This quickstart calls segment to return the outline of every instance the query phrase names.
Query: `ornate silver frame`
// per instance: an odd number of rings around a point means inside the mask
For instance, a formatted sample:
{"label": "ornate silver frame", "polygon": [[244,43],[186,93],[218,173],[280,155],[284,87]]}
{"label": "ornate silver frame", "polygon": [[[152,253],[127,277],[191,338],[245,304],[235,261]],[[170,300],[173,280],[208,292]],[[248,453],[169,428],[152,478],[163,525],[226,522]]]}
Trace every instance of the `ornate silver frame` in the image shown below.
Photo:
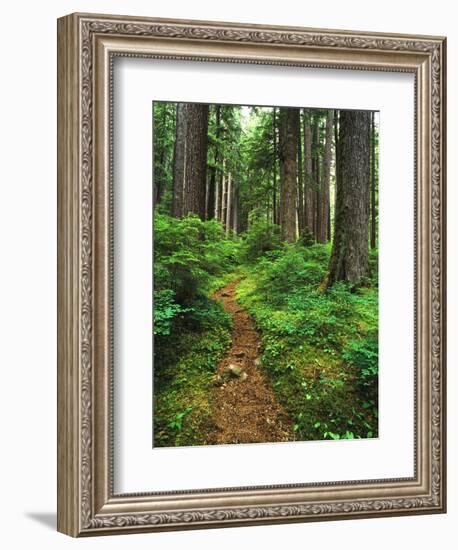
{"label": "ornate silver frame", "polygon": [[[445,512],[445,473],[445,37],[410,36],[283,27],[86,14],[74,14],[58,19],[58,434],[58,531],[76,536],[167,530]],[[379,71],[404,71],[414,73],[416,84],[415,110],[416,122],[415,169],[416,177],[415,216],[416,287],[415,474],[412,478],[312,484],[118,495],[113,493],[112,424],[112,358],[111,297],[112,262],[111,165],[112,59],[117,56],[360,69]]]}

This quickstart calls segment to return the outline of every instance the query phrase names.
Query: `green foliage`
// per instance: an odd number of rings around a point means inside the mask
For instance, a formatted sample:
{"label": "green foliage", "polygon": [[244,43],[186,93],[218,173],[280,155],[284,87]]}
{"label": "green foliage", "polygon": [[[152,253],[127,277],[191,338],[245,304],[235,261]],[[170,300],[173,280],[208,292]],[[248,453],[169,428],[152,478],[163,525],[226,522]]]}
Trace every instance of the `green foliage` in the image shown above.
{"label": "green foliage", "polygon": [[363,397],[374,405],[377,403],[378,363],[378,335],[376,331],[371,331],[365,338],[349,340],[342,354],[343,359],[358,369],[358,387]]}
{"label": "green foliage", "polygon": [[242,261],[252,263],[268,252],[279,250],[283,246],[280,237],[280,227],[274,224],[269,223],[262,219],[255,219],[251,225],[249,230],[245,233],[241,247],[240,254]]}
{"label": "green foliage", "polygon": [[202,221],[196,216],[191,216],[181,219],[174,218],[156,213],[154,221],[154,285],[155,291],[164,290],[173,290],[176,302],[182,306],[186,307],[198,296],[205,294],[209,288],[211,277],[221,274],[233,268],[235,264],[238,251],[238,241],[226,239],[221,224],[214,220]]}
{"label": "green foliage", "polygon": [[279,400],[294,421],[293,429],[297,439],[346,439],[376,437],[378,432],[377,411],[377,365],[378,361],[377,338],[378,317],[377,312],[377,291],[372,288],[354,290],[341,283],[325,291],[320,290],[320,284],[326,272],[330,251],[329,245],[315,245],[307,247],[287,246],[274,254],[261,258],[238,288],[239,300],[253,315],[262,336],[263,350],[262,363],[271,378],[273,387]]}
{"label": "green foliage", "polygon": [[[312,234],[305,229],[294,246],[282,242],[279,226],[271,223],[278,211],[280,199],[279,109],[265,107],[209,106],[207,169],[209,182],[220,181],[222,173],[231,174],[236,193],[239,236],[227,236],[224,227],[216,220],[203,221],[193,215],[179,220],[171,217],[176,103],[154,102],[154,175],[155,197],[154,242],[154,446],[204,445],[207,432],[214,428],[211,418],[212,377],[218,363],[230,345],[231,320],[220,304],[211,299],[212,292],[235,279],[243,279],[238,286],[239,300],[253,315],[262,338],[262,367],[270,378],[278,399],[292,419],[295,437],[300,440],[377,437],[378,325],[378,250],[370,251],[370,275],[362,287],[355,289],[339,282],[325,291],[323,285],[329,263],[330,245],[316,244]],[[312,157],[319,163],[323,155],[326,110],[302,110],[301,128],[306,116],[318,129],[318,140],[313,140]],[[314,192],[319,190],[307,173],[302,176]],[[331,202],[331,221],[335,213]]]}
{"label": "green foliage", "polygon": [[215,324],[204,331],[197,332],[181,327],[180,331],[169,335],[167,345],[155,346],[154,369],[154,447],[167,447],[205,444],[208,432],[214,427],[211,417],[211,401],[212,379],[217,364],[226,351],[230,343],[230,330],[229,332],[227,319],[223,327]]}
{"label": "green foliage", "polygon": [[170,334],[171,327],[174,319],[177,315],[186,311],[184,308],[175,302],[174,297],[174,290],[162,290],[154,292],[154,334],[164,336]]}
{"label": "green foliage", "polygon": [[205,330],[209,329],[213,326],[219,326],[226,330],[231,330],[231,318],[222,308],[220,304],[205,296],[199,296],[193,301],[191,306],[186,309],[188,314],[185,319],[186,327],[191,330]]}
{"label": "green foliage", "polygon": [[193,215],[183,219],[176,219],[156,212],[154,222],[154,351],[154,393],[155,397],[154,418],[154,446],[168,446],[204,444],[206,435],[212,425],[210,416],[211,380],[218,361],[230,343],[231,317],[207,294],[215,288],[215,282],[234,269],[238,253],[238,241],[226,239],[221,224],[215,221],[202,221]]}
{"label": "green foliage", "polygon": [[308,227],[305,227],[301,232],[300,236],[299,234],[298,242],[304,246],[311,246],[315,243],[315,239]]}
{"label": "green foliage", "polygon": [[[372,286],[355,290],[340,282],[324,292],[320,287],[329,262],[330,245],[282,245],[275,227],[256,219],[242,241],[226,239],[221,226],[214,221],[203,222],[194,217],[177,220],[159,215],[156,220],[155,319],[156,345],[155,364],[155,445],[164,446],[204,444],[206,433],[213,428],[210,401],[212,390],[211,376],[230,341],[231,320],[218,303],[209,298],[209,294],[235,277],[234,269],[239,269],[238,299],[253,315],[262,338],[262,365],[269,376],[278,399],[292,419],[295,437],[300,440],[327,439],[347,439],[377,437],[378,323],[377,289]],[[238,267],[238,257],[250,263]]]}
{"label": "green foliage", "polygon": [[173,157],[175,129],[176,103],[153,102],[154,140],[154,174],[155,202],[160,211],[168,212],[171,204],[171,195],[173,163]]}
{"label": "green foliage", "polygon": [[326,267],[323,263],[316,259],[324,245],[315,245],[311,250],[297,245],[285,245],[284,249],[280,255],[264,258],[260,264],[261,268],[261,274],[258,286],[259,291],[266,293],[266,298],[272,300],[276,303],[282,303],[287,299],[288,295],[296,289],[300,289],[305,285],[311,285],[318,286],[324,278],[326,271]]}

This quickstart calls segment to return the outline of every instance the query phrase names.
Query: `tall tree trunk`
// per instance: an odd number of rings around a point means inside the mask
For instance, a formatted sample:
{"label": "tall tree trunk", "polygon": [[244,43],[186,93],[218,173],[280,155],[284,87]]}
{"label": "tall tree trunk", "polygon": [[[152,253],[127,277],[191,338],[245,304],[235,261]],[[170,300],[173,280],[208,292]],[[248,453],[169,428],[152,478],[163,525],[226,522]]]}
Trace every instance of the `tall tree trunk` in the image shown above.
{"label": "tall tree trunk", "polygon": [[313,118],[312,156],[312,164],[313,180],[315,189],[315,193],[313,194],[314,204],[314,236],[316,240],[321,230],[321,175],[320,140],[320,118],[317,113]]}
{"label": "tall tree trunk", "polygon": [[304,110],[304,188],[304,222],[309,232],[313,235],[314,219],[314,211],[313,207],[314,203],[314,192],[312,168],[312,133],[310,121],[310,111],[307,109]]}
{"label": "tall tree trunk", "polygon": [[376,174],[375,170],[376,168],[375,145],[375,114],[373,111],[371,114],[371,218],[370,239],[370,243],[371,249],[376,249],[376,215],[377,217],[376,208]]}
{"label": "tall tree trunk", "polygon": [[197,214],[201,219],[205,219],[206,179],[207,157],[208,113],[208,105],[181,103],[177,107],[177,118],[174,163],[174,173],[172,215],[179,217],[192,213]]}
{"label": "tall tree trunk", "polygon": [[205,195],[207,160],[208,134],[208,105],[196,104],[187,104],[186,152],[186,186],[183,198],[183,215],[190,213],[197,214],[201,219],[205,219]]}
{"label": "tall tree trunk", "polygon": [[219,220],[219,201],[220,187],[221,187],[219,179],[219,173],[217,178],[216,173],[215,175],[215,209],[214,216],[215,220]]}
{"label": "tall tree trunk", "polygon": [[217,196],[218,174],[219,152],[219,139],[221,128],[221,105],[215,105],[215,133],[216,141],[214,147],[214,164],[210,171],[210,176],[208,198],[207,219],[217,218],[217,201],[216,194]]}
{"label": "tall tree trunk", "polygon": [[204,219],[208,219],[209,202],[209,198],[210,184],[211,174],[207,172],[206,182],[205,191],[205,215]]}
{"label": "tall tree trunk", "polygon": [[239,202],[239,198],[238,185],[234,184],[233,187],[234,191],[233,192],[233,225],[232,227],[234,234],[238,234],[238,216]]}
{"label": "tall tree trunk", "polygon": [[285,110],[279,107],[278,120],[278,145],[279,167],[279,189],[278,212],[278,225],[281,225],[284,215],[284,193],[283,189],[284,187],[285,169],[284,171],[285,164],[282,157],[283,154],[282,149],[282,145],[285,141]]}
{"label": "tall tree trunk", "polygon": [[232,177],[231,172],[228,173],[227,188],[227,196],[226,219],[226,237],[227,235],[228,237],[231,226],[231,214],[232,192]]}
{"label": "tall tree trunk", "polygon": [[370,192],[370,141],[369,137],[370,113],[362,111],[340,111],[339,130],[336,211],[335,217],[334,238],[327,285],[331,285],[338,281],[344,281],[357,285],[368,273],[369,200]]}
{"label": "tall tree trunk", "polygon": [[154,195],[153,200],[154,208],[161,202],[163,190],[163,181],[155,181],[154,188]]}
{"label": "tall tree trunk", "polygon": [[225,224],[227,193],[227,181],[225,171],[224,160],[223,162],[222,176],[221,189],[221,201],[220,216],[220,220],[223,225]]}
{"label": "tall tree trunk", "polygon": [[[167,149],[164,143],[162,145],[160,153],[160,158],[159,162],[161,167],[162,173],[160,177],[156,172],[158,171],[154,169],[154,158],[153,161],[153,168],[154,192],[153,205],[154,207],[161,202],[162,196],[163,191],[166,185],[166,173]],[[162,117],[161,124],[164,134],[166,133],[167,121],[167,108],[164,108],[162,112]]]}
{"label": "tall tree trunk", "polygon": [[291,243],[295,242],[296,238],[296,205],[297,183],[297,151],[299,124],[299,108],[280,108],[282,130],[280,133],[280,157],[283,168],[283,180],[281,201],[282,205],[281,216],[281,235],[284,240]]}
{"label": "tall tree trunk", "polygon": [[185,188],[186,148],[186,138],[187,118],[186,114],[187,108],[187,103],[178,103],[176,111],[176,125],[174,149],[173,189],[172,208],[172,216],[180,218],[183,214],[183,199]]}
{"label": "tall tree trunk", "polygon": [[333,122],[334,114],[333,110],[328,110],[326,118],[325,145],[320,193],[319,214],[320,225],[318,229],[317,240],[320,243],[327,243],[329,217],[329,198],[330,192],[329,188],[330,182],[330,172],[332,156],[332,144]]}
{"label": "tall tree trunk", "polygon": [[273,203],[273,224],[279,224],[277,201],[277,148],[277,121],[276,123],[277,115],[277,111],[275,106],[273,109],[273,115],[272,119],[273,123],[273,195],[272,199]]}
{"label": "tall tree trunk", "polygon": [[[337,184],[338,178],[338,168],[339,160],[338,162],[339,154],[338,142],[339,124],[339,116],[340,111],[335,109],[334,124],[334,147],[335,169],[335,186],[334,207],[336,200]],[[335,224],[335,207],[334,209],[334,226]],[[331,231],[330,233],[329,240],[331,240]]]}
{"label": "tall tree trunk", "polygon": [[300,111],[299,113],[298,143],[297,154],[298,155],[297,162],[297,190],[298,188],[297,197],[297,211],[298,229],[299,235],[303,235],[305,224],[304,199],[304,178],[303,169],[302,148],[302,144],[300,122]]}
{"label": "tall tree trunk", "polygon": [[215,206],[216,184],[216,169],[213,165],[209,171],[208,185],[206,205],[206,219],[210,219],[214,217]]}
{"label": "tall tree trunk", "polygon": [[334,123],[334,146],[335,152],[334,150],[335,158],[335,181],[337,184],[338,176],[338,162],[339,164],[338,157],[338,144],[339,122],[339,115],[340,111],[339,110],[335,110]]}

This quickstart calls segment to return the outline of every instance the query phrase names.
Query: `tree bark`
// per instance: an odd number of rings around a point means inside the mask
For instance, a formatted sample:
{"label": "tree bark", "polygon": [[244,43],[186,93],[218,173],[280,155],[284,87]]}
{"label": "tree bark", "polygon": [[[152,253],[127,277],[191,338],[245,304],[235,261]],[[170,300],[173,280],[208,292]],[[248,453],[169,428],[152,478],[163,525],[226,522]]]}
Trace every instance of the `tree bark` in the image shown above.
{"label": "tree bark", "polygon": [[313,182],[315,190],[313,197],[314,208],[313,209],[314,221],[313,232],[316,240],[320,231],[321,221],[321,211],[320,207],[321,203],[321,197],[320,166],[321,162],[320,155],[320,119],[318,113],[313,117],[312,134],[312,164]]}
{"label": "tree bark", "polygon": [[222,177],[221,188],[221,201],[220,216],[220,220],[223,225],[225,224],[227,192],[227,181],[225,172],[224,161],[223,163]]}
{"label": "tree bark", "polygon": [[302,144],[300,122],[300,111],[299,113],[298,141],[297,152],[297,213],[298,229],[299,235],[303,235],[305,224],[304,199],[304,175],[303,173]]}
{"label": "tree bark", "polygon": [[[154,188],[154,192],[153,203],[154,207],[161,202],[162,196],[163,191],[166,185],[166,156],[167,150],[164,142],[160,151],[160,158],[159,162],[162,173],[160,177],[157,171],[154,166],[154,158],[153,160]],[[161,121],[162,131],[165,136],[167,125],[167,109],[165,106],[162,111],[162,117]]]}
{"label": "tree bark", "polygon": [[377,214],[376,209],[376,175],[375,170],[376,166],[375,147],[375,114],[373,111],[371,114],[371,219],[370,242],[371,249],[376,249],[376,218]]}
{"label": "tree bark", "polygon": [[233,230],[234,234],[238,234],[238,220],[239,198],[238,185],[234,184],[233,187],[234,191],[233,192]]}
{"label": "tree bark", "polygon": [[227,196],[226,219],[226,236],[228,236],[230,231],[231,225],[231,215],[232,193],[232,176],[230,172],[229,171],[227,182]]}
{"label": "tree bark", "polygon": [[276,123],[277,115],[277,111],[275,106],[273,109],[273,115],[272,119],[273,123],[273,195],[272,199],[273,203],[273,223],[278,225],[279,221],[278,215],[277,196],[277,140],[277,121]]}
{"label": "tree bark", "polygon": [[219,105],[214,106],[215,112],[215,137],[216,139],[214,147],[214,164],[210,171],[210,175],[208,197],[207,219],[216,218],[217,200],[216,195],[217,191],[218,179],[219,147],[219,140],[221,129],[221,106]]}
{"label": "tree bark", "polygon": [[328,287],[338,281],[344,281],[357,286],[363,278],[368,275],[368,252],[369,210],[370,180],[370,142],[369,135],[370,113],[362,111],[340,111],[338,153],[338,171],[334,239],[327,283]]}
{"label": "tree bark", "polygon": [[283,127],[280,133],[280,158],[283,169],[283,179],[281,203],[282,203],[280,226],[282,238],[289,243],[295,242],[296,238],[296,205],[297,183],[297,151],[299,124],[299,108],[281,108],[281,123]]}
{"label": "tree bark", "polygon": [[208,105],[196,104],[189,103],[186,109],[186,134],[185,157],[185,191],[183,195],[183,210],[182,215],[185,216],[190,213],[197,214],[201,219],[205,219],[205,196],[207,161],[208,133]]}
{"label": "tree bark", "polygon": [[176,127],[174,149],[173,191],[172,208],[172,216],[180,218],[183,214],[183,199],[185,188],[186,148],[186,140],[187,118],[186,114],[187,108],[187,104],[178,102],[176,112]]}
{"label": "tree bark", "polygon": [[318,228],[317,239],[319,243],[327,243],[329,216],[329,198],[330,172],[332,156],[332,144],[333,122],[334,114],[333,110],[328,110],[326,118],[325,145],[322,174],[320,193],[319,212],[319,217],[320,223]]}
{"label": "tree bark", "polygon": [[310,122],[310,111],[307,109],[304,110],[304,223],[310,233],[313,235],[314,219],[314,213],[313,206],[314,202],[313,198],[314,192],[312,169],[312,134]]}
{"label": "tree bark", "polygon": [[220,184],[219,173],[217,178],[215,173],[215,195],[214,214],[214,218],[217,220],[221,219],[220,218],[220,210],[219,206],[220,202]]}

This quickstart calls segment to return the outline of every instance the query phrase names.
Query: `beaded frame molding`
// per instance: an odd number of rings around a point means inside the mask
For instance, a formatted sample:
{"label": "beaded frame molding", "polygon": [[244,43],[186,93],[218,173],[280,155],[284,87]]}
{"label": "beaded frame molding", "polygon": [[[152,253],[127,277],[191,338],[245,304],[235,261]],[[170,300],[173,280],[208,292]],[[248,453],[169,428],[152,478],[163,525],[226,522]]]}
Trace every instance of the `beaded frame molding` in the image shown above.
{"label": "beaded frame molding", "polygon": [[[58,19],[58,531],[76,536],[386,516],[445,512],[445,462],[445,38],[227,23],[84,14],[74,14]],[[117,495],[113,491],[113,366],[112,295],[113,263],[112,158],[112,60],[118,56],[331,68],[414,73],[415,80],[415,270],[415,417],[414,452],[415,470],[413,478],[217,489]]]}

